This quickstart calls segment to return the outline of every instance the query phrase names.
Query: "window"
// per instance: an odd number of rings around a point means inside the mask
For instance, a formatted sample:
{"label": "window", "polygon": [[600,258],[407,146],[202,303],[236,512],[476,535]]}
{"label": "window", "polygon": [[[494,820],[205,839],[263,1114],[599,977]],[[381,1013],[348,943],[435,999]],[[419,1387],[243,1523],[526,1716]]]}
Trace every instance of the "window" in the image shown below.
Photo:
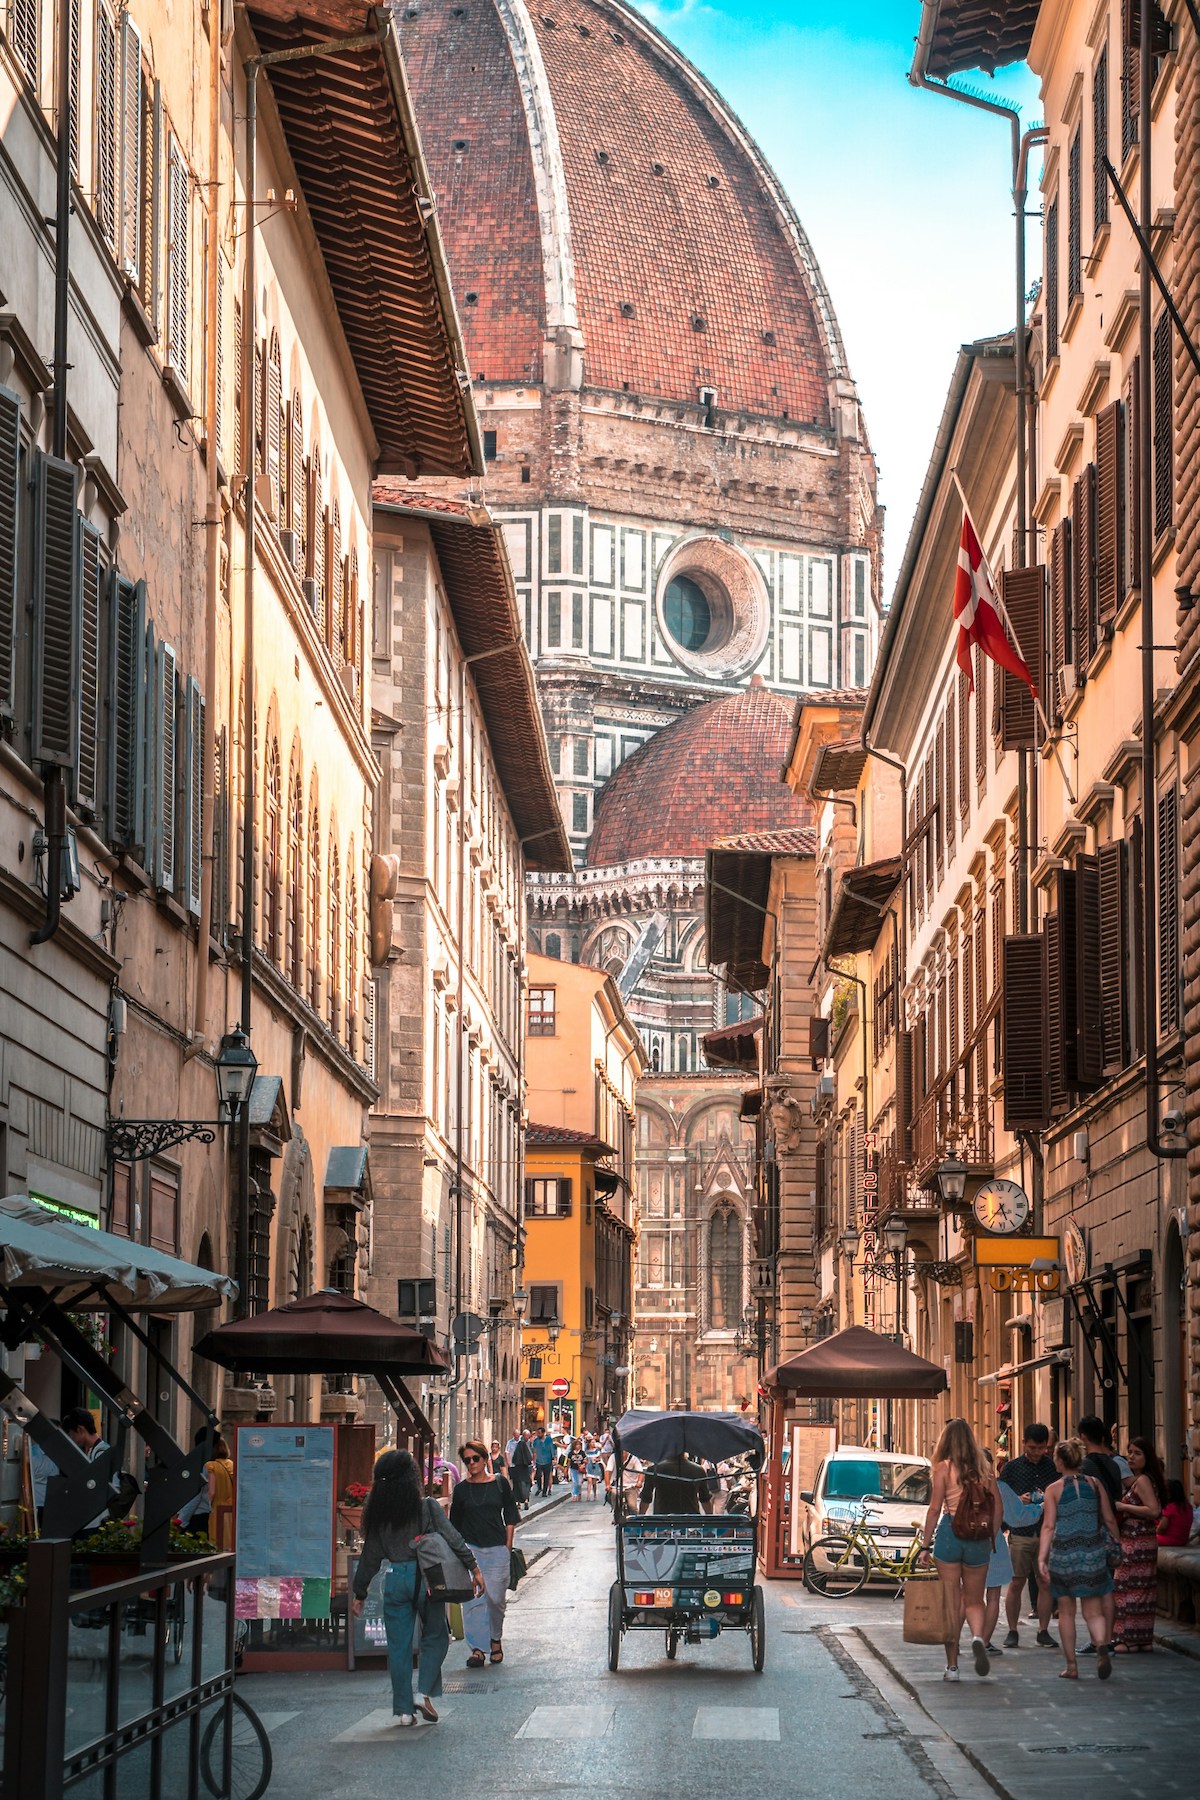
{"label": "window", "polygon": [[605,779],[612,773],[613,751],[612,738],[602,736],[595,739],[595,774],[598,779]]}
{"label": "window", "polygon": [[571,598],[572,633],[571,642],[573,648],[584,648],[584,598],[582,594],[574,593]]}
{"label": "window", "polygon": [[305,933],[308,957],[308,1003],[315,1012],[320,1012],[320,902],[322,889],[320,855],[320,820],[314,791],[311,809],[308,848],[308,907]]}
{"label": "window", "polygon": [[529,1319],[531,1324],[541,1324],[556,1323],[560,1322],[559,1291],[559,1284],[531,1284],[529,1290],[530,1299],[529,1308]]}
{"label": "window", "polygon": [[483,442],[485,461],[494,461],[497,454],[497,432],[493,429],[483,431]]}
{"label": "window", "polygon": [[711,1216],[709,1226],[709,1323],[713,1330],[734,1330],[739,1323],[741,1314],[742,1258],[741,1223],[736,1209],[729,1202],[721,1202]]}
{"label": "window", "polygon": [[664,617],[667,630],[676,643],[686,650],[699,651],[705,649],[712,632],[712,613],[708,599],[702,588],[686,575],[674,577],[668,584],[664,601]]}
{"label": "window", "polygon": [[167,237],[166,360],[181,387],[187,390],[189,377],[190,208],[191,204],[191,179],[179,142],[172,136],[169,142],[167,200]]}
{"label": "window", "polygon": [[538,1218],[556,1218],[569,1217],[572,1210],[572,1183],[570,1178],[556,1177],[528,1178],[525,1183],[525,1209],[527,1217]]}
{"label": "window", "polygon": [[552,987],[536,987],[529,990],[529,1002],[528,1033],[531,1036],[555,1036],[556,1024],[555,1007],[556,989]]}
{"label": "window", "polygon": [[1081,294],[1082,276],[1081,229],[1081,191],[1082,167],[1081,129],[1077,127],[1070,144],[1068,158],[1068,305]]}
{"label": "window", "polygon": [[360,1000],[357,882],[353,867],[353,842],[350,854],[346,912],[347,916],[347,1016],[346,1027],[347,1043],[352,1055],[357,1056],[358,1050],[359,998]]}
{"label": "window", "polygon": [[547,531],[547,570],[555,574],[561,570],[562,542],[562,521],[560,515],[552,514],[548,520]]}
{"label": "window", "polygon": [[865,641],[861,635],[856,635],[853,644],[853,685],[860,688],[866,685],[866,648]]}
{"label": "window", "polygon": [[1154,534],[1156,539],[1171,526],[1173,518],[1173,411],[1172,328],[1170,316],[1164,308],[1154,323],[1152,353]]}
{"label": "window", "polygon": [[262,920],[261,933],[264,950],[273,963],[280,961],[280,895],[282,802],[280,757],[277,741],[272,739],[268,750],[264,802],[263,879],[262,888]]}
{"label": "window", "polygon": [[278,526],[282,528],[287,524],[283,516],[284,481],[283,476],[284,438],[284,410],[280,343],[278,333],[273,330],[270,337],[267,360],[265,389],[262,400],[265,411],[265,427],[263,448],[272,504]]}
{"label": "window", "polygon": [[1177,790],[1172,786],[1159,797],[1157,827],[1159,967],[1159,1030],[1164,1035],[1178,1030],[1181,1023],[1180,887],[1179,799]]}
{"label": "window", "polygon": [[303,976],[302,948],[303,936],[303,804],[301,779],[298,770],[293,770],[289,795],[288,816],[288,870],[286,940],[285,956],[288,977],[295,991],[301,992]]}
{"label": "window", "polygon": [[585,833],[588,828],[588,795],[576,792],[572,797],[572,830],[576,833]]}
{"label": "window", "polygon": [[1109,148],[1108,125],[1108,56],[1106,43],[1102,48],[1093,73],[1092,106],[1093,146],[1093,232],[1098,233],[1109,217],[1108,179],[1105,164]]}
{"label": "window", "polygon": [[575,515],[572,520],[572,572],[581,574],[584,564],[584,521],[582,515]]}
{"label": "window", "polygon": [[176,1180],[156,1171],[151,1171],[149,1183],[149,1242],[152,1247],[171,1255],[179,1255],[179,1188]]}
{"label": "window", "polygon": [[556,775],[561,772],[561,756],[562,740],[557,737],[551,737],[547,739],[551,770]]}
{"label": "window", "polygon": [[866,584],[867,568],[865,563],[860,560],[854,563],[854,587],[853,604],[854,616],[858,618],[866,618]]}
{"label": "window", "polygon": [[11,46],[28,80],[36,88],[38,83],[40,6],[37,0],[11,0],[6,16],[6,32]]}
{"label": "window", "polygon": [[547,596],[547,616],[546,637],[547,647],[556,648],[561,646],[561,596],[557,593],[552,593]]}
{"label": "window", "polygon": [[1057,196],[1047,207],[1045,217],[1045,265],[1044,288],[1045,312],[1045,349],[1047,362],[1053,361],[1059,354],[1058,274],[1059,216]]}
{"label": "window", "polygon": [[94,57],[95,67],[94,82],[95,139],[93,177],[93,206],[101,232],[110,249],[115,249],[117,239],[117,34],[112,15],[104,5],[98,5],[95,12]]}
{"label": "window", "polygon": [[545,939],[544,946],[544,954],[549,958],[561,960],[561,936],[557,933],[548,933]]}

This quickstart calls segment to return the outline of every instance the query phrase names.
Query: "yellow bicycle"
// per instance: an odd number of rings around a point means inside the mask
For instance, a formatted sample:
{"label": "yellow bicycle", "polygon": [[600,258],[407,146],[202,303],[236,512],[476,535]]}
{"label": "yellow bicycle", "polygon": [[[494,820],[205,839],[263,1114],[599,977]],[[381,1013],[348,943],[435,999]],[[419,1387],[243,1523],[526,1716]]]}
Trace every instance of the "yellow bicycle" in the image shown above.
{"label": "yellow bicycle", "polygon": [[806,1552],[803,1567],[803,1580],[810,1591],[828,1598],[846,1597],[862,1591],[871,1576],[880,1576],[903,1585],[907,1580],[936,1578],[936,1570],[917,1566],[923,1548],[920,1522],[912,1521],[912,1539],[903,1550],[885,1526],[876,1533],[867,1523],[868,1517],[879,1510],[864,1504],[860,1513],[850,1524],[847,1532],[821,1536]]}

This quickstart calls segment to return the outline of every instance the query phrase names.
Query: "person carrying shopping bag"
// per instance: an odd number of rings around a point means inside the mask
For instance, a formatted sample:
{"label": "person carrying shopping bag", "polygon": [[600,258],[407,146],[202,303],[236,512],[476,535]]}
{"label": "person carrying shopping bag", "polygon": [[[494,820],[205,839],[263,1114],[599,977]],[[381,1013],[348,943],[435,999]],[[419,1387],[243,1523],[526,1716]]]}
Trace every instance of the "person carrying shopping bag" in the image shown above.
{"label": "person carrying shopping bag", "polygon": [[[445,1604],[429,1597],[417,1557],[416,1540],[423,1534],[440,1534],[467,1568],[475,1595],[484,1593],[484,1582],[474,1554],[433,1498],[424,1498],[416,1465],[409,1451],[387,1451],[376,1461],[372,1486],[363,1510],[364,1547],[355,1571],[352,1611],[360,1617],[371,1581],[385,1561],[391,1564],[384,1581],[384,1618],[395,1724],[406,1728],[421,1720],[435,1724],[439,1718],[432,1699],[441,1692],[441,1669],[450,1643]],[[421,1625],[417,1691],[413,1689],[413,1629],[418,1618]]]}
{"label": "person carrying shopping bag", "polygon": [[505,1660],[502,1641],[509,1585],[513,1539],[519,1515],[511,1485],[505,1477],[489,1474],[487,1446],[477,1441],[468,1441],[459,1448],[467,1476],[457,1487],[451,1504],[450,1523],[462,1534],[482,1576],[485,1592],[463,1605],[463,1626],[470,1649],[466,1667],[473,1670],[483,1667],[486,1659],[497,1665]]}
{"label": "person carrying shopping bag", "polygon": [[945,1426],[934,1452],[931,1497],[922,1535],[922,1564],[931,1552],[945,1593],[952,1636],[945,1643],[946,1663],[943,1680],[958,1681],[959,1641],[964,1613],[971,1633],[974,1669],[981,1678],[988,1674],[990,1665],[985,1636],[985,1581],[1004,1512],[994,1476],[967,1421],[955,1418]]}

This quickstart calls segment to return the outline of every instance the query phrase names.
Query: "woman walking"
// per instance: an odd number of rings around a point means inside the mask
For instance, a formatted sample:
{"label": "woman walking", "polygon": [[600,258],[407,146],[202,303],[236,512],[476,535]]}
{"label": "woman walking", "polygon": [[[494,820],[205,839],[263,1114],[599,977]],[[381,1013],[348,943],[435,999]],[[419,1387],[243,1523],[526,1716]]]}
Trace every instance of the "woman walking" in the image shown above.
{"label": "woman walking", "polygon": [[1076,1653],[1076,1600],[1080,1605],[1097,1660],[1098,1679],[1107,1680],[1113,1671],[1106,1636],[1104,1599],[1113,1589],[1109,1563],[1109,1544],[1117,1538],[1118,1528],[1108,1495],[1098,1478],[1080,1473],[1085,1449],[1080,1439],[1065,1439],[1056,1444],[1053,1456],[1059,1477],[1045,1489],[1043,1518],[1039,1546],[1039,1572],[1055,1601],[1065,1665],[1059,1678],[1078,1680]]}
{"label": "woman walking", "polygon": [[1122,1499],[1114,1504],[1119,1521],[1123,1559],[1115,1578],[1116,1615],[1114,1645],[1120,1653],[1145,1652],[1153,1650],[1156,1598],[1158,1542],[1157,1524],[1167,1497],[1165,1471],[1151,1440],[1142,1436],[1131,1438],[1126,1455],[1132,1472]]}
{"label": "woman walking", "polygon": [[234,1466],[227,1441],[218,1433],[213,1440],[213,1457],[206,1465],[208,1509],[206,1527],[210,1540],[218,1551],[232,1551],[234,1547],[233,1523],[235,1474]]}
{"label": "woman walking", "polygon": [[586,1474],[589,1500],[596,1501],[598,1489],[603,1477],[603,1460],[600,1443],[594,1435],[589,1434],[585,1444]]}
{"label": "woman walking", "polygon": [[[419,1719],[435,1724],[439,1716],[432,1701],[441,1691],[441,1670],[450,1641],[444,1603],[430,1599],[418,1564],[414,1539],[425,1533],[439,1533],[470,1570],[475,1595],[483,1593],[484,1584],[475,1556],[434,1499],[423,1497],[415,1461],[408,1451],[388,1451],[378,1458],[363,1515],[364,1547],[355,1572],[352,1611],[360,1617],[370,1584],[385,1559],[391,1564],[384,1581],[384,1618],[395,1724],[410,1727]],[[416,1620],[421,1624],[417,1691],[413,1687],[413,1634]]]}
{"label": "woman walking", "polygon": [[467,1477],[455,1488],[449,1520],[462,1534],[479,1569],[485,1590],[463,1606],[464,1630],[470,1650],[466,1666],[472,1670],[484,1667],[486,1645],[493,1665],[504,1662],[502,1639],[510,1575],[513,1538],[519,1515],[511,1485],[505,1477],[489,1474],[487,1446],[477,1441],[468,1441],[459,1448]]}
{"label": "woman walking", "polygon": [[971,1632],[973,1662],[977,1676],[986,1676],[990,1667],[985,1635],[985,1582],[995,1540],[1002,1522],[1002,1503],[996,1482],[967,1420],[953,1419],[944,1428],[934,1452],[931,1499],[924,1524],[922,1562],[932,1553],[947,1603],[951,1636],[947,1639],[944,1681],[959,1681],[959,1643],[964,1613]]}
{"label": "woman walking", "polygon": [[574,1438],[568,1453],[568,1463],[573,1501],[582,1502],[584,1481],[586,1474],[587,1461],[581,1438]]}

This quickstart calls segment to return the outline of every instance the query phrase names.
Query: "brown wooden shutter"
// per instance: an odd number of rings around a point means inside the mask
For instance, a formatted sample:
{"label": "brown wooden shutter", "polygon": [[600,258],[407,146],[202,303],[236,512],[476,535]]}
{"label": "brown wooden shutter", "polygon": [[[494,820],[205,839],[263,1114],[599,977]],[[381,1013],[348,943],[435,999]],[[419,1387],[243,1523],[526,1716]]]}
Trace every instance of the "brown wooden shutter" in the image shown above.
{"label": "brown wooden shutter", "polygon": [[1047,1070],[1046,941],[1040,933],[1009,936],[1003,940],[1003,1083],[1005,1129],[1039,1131],[1049,1123]]}
{"label": "brown wooden shutter", "polygon": [[[1133,946],[1142,946],[1145,926],[1145,912],[1143,879],[1144,859],[1142,818],[1139,813],[1133,817],[1128,826],[1129,850],[1132,878],[1128,892],[1131,906],[1130,941]],[[1141,954],[1134,954],[1132,959],[1133,979],[1132,1002],[1130,1011],[1132,1050],[1134,1056],[1140,1056],[1145,1050],[1145,1006],[1143,960]]]}
{"label": "brown wooden shutter", "polygon": [[[975,774],[977,783],[981,788],[986,780],[987,762],[988,708],[988,661],[977,646],[974,651],[975,687]],[[997,720],[992,720],[993,735],[997,727]]]}
{"label": "brown wooden shutter", "polygon": [[1065,1111],[1069,1103],[1070,1092],[1066,1071],[1069,1040],[1073,1045],[1073,1020],[1068,1027],[1063,986],[1063,936],[1061,915],[1056,912],[1048,915],[1043,923],[1046,949],[1046,983],[1047,1061],[1050,1111],[1052,1115]]}
{"label": "brown wooden shutter", "polygon": [[1127,899],[1128,846],[1122,839],[1100,846],[1097,857],[1099,889],[1099,973],[1104,1075],[1118,1073],[1128,1063]]}
{"label": "brown wooden shutter", "polygon": [[1072,637],[1077,685],[1082,685],[1096,648],[1095,573],[1095,466],[1090,463],[1072,485]]}
{"label": "brown wooden shutter", "polygon": [[928,1091],[928,1033],[927,1016],[924,1012],[912,1031],[911,1038],[912,1099],[914,1114],[920,1110]]}
{"label": "brown wooden shutter", "polygon": [[955,704],[956,696],[955,685],[952,681],[947,697],[947,709],[944,746],[945,758],[945,833],[948,861],[952,858],[955,842],[957,823],[956,778],[957,762],[956,745]]}
{"label": "brown wooden shutter", "polygon": [[1153,499],[1154,535],[1156,540],[1170,527],[1173,517],[1173,349],[1171,316],[1163,309],[1154,324],[1152,353],[1153,401]]}
{"label": "brown wooden shutter", "polygon": [[830,1020],[825,1016],[813,1014],[809,1019],[809,1054],[815,1066],[828,1058],[830,1051]]}
{"label": "brown wooden shutter", "polygon": [[0,387],[0,717],[11,718],[14,709],[15,635],[17,613],[19,485],[20,479],[20,408],[18,396],[6,388]]}
{"label": "brown wooden shutter", "polygon": [[1091,1090],[1102,1084],[1104,1064],[1102,987],[1098,976],[1101,966],[1100,891],[1099,860],[1095,855],[1081,854],[1076,859],[1075,875],[1076,903],[1075,945],[1076,957],[1077,1076],[1080,1090]]}
{"label": "brown wooden shutter", "polygon": [[[977,918],[977,931],[975,953],[975,988],[976,992],[975,1017],[977,1026],[982,1023],[987,1004],[986,916],[982,903]],[[986,1031],[980,1031],[976,1052],[975,1086],[980,1095],[986,1094],[988,1083],[986,1059]]]}
{"label": "brown wooden shutter", "polygon": [[[1060,869],[1055,872],[1054,888],[1059,928],[1060,965],[1058,974],[1061,1010],[1061,1079],[1068,1091],[1074,1091],[1079,1085],[1078,1031],[1079,1005],[1078,972],[1078,884],[1075,869]],[[1051,1063],[1051,1082],[1055,1081],[1055,1067]]]}
{"label": "brown wooden shutter", "polygon": [[[964,819],[968,816],[970,808],[969,777],[970,773],[969,722],[968,714],[971,697],[966,673],[960,669],[958,677],[958,799],[959,811]],[[975,700],[979,704],[980,696],[976,693]]]}
{"label": "brown wooden shutter", "polygon": [[1126,499],[1124,515],[1124,581],[1126,593],[1140,588],[1141,501],[1140,497],[1141,463],[1140,424],[1141,401],[1140,384],[1140,357],[1134,357],[1125,386],[1125,430],[1124,437],[1125,459],[1124,488]]}
{"label": "brown wooden shutter", "polygon": [[926,755],[924,781],[925,803],[929,816],[925,832],[925,880],[926,898],[931,904],[934,886],[934,834],[940,830],[940,822],[936,815],[936,804],[939,797],[934,768],[934,753],[932,747]]}
{"label": "brown wooden shutter", "polygon": [[1051,635],[1050,665],[1054,675],[1053,683],[1048,685],[1046,704],[1056,722],[1061,722],[1066,705],[1073,690],[1073,678],[1066,677],[1062,671],[1072,662],[1071,539],[1070,519],[1063,519],[1055,529],[1051,538],[1049,569],[1049,604]]}
{"label": "brown wooden shutter", "polygon": [[1178,794],[1173,786],[1159,797],[1157,824],[1158,869],[1159,1029],[1162,1035],[1178,1030],[1181,1018],[1180,999],[1180,882]]}
{"label": "brown wooden shutter", "polygon": [[814,1239],[819,1242],[824,1235],[827,1225],[827,1202],[826,1147],[824,1139],[818,1139],[815,1149],[815,1159],[814,1174],[815,1198]]}
{"label": "brown wooden shutter", "polygon": [[937,816],[934,822],[934,843],[937,882],[941,882],[944,872],[944,858],[947,845],[947,818],[949,811],[944,783],[945,769],[946,736],[944,722],[938,722],[935,733],[934,766],[934,795],[937,807]]}
{"label": "brown wooden shutter", "polygon": [[1123,598],[1122,567],[1122,489],[1123,485],[1122,404],[1118,398],[1099,413],[1096,420],[1096,606],[1100,629],[1111,626]]}
{"label": "brown wooden shutter", "polygon": [[[1036,679],[1043,663],[1042,644],[1045,569],[1042,564],[1030,568],[1004,571],[1001,582],[1002,603],[1008,620],[1008,633]],[[1002,692],[1001,719],[1001,742],[1004,750],[1036,748],[1041,734],[1032,695],[1027,684],[1007,671],[997,670]]]}
{"label": "brown wooden shutter", "polygon": [[108,1229],[118,1235],[129,1236],[131,1220],[131,1166],[127,1163],[114,1161],[111,1170],[111,1209]]}
{"label": "brown wooden shutter", "polygon": [[912,1123],[914,1101],[913,1035],[907,1031],[897,1033],[896,1050],[896,1114],[897,1120],[896,1139],[897,1157],[901,1164],[908,1166],[912,1159]]}

